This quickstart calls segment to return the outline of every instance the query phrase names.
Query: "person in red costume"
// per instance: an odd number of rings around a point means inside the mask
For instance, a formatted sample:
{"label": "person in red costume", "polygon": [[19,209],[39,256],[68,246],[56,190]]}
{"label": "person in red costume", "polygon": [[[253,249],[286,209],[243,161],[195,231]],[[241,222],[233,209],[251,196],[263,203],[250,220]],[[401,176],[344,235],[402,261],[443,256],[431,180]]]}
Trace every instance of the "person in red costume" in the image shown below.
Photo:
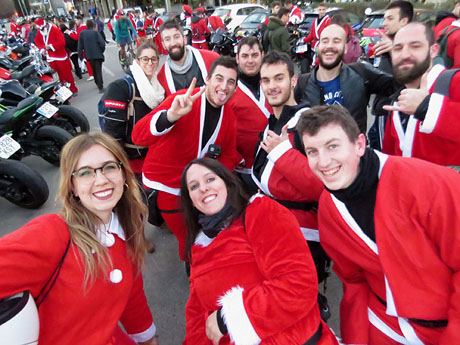
{"label": "person in red costume", "polygon": [[146,21],[146,24],[153,32],[152,36],[157,49],[160,55],[167,55],[168,53],[166,49],[164,48],[161,37],[160,30],[161,25],[165,22],[163,20],[155,11],[150,14],[150,15]]}
{"label": "person in red costume", "polygon": [[244,190],[238,179],[218,161],[208,158],[193,160],[184,170],[181,180],[181,199],[188,228],[186,252],[191,264],[190,295],[186,307],[186,336],[183,345],[276,344],[300,345],[304,344],[337,345],[338,341],[326,324],[322,321],[316,300],[317,282],[315,269],[308,247],[302,237],[296,218],[285,208],[270,198],[257,194],[250,197]]}
{"label": "person in red costume", "polygon": [[[81,16],[76,16],[77,29],[76,34],[70,34],[73,39],[78,41],[80,34],[82,31],[87,29],[86,25],[83,21],[83,17]],[[89,63],[85,57],[84,61],[88,72],[89,78],[88,76],[87,81],[91,81],[94,80],[92,69]]]}
{"label": "person in red costume", "polygon": [[340,309],[340,324],[343,344],[370,344],[374,345],[423,344],[449,345],[457,343],[460,335],[460,231],[460,175],[453,170],[418,159],[391,156],[366,148],[366,138],[346,109],[338,105],[317,106],[303,113],[297,127],[301,135],[310,167],[327,188],[321,196],[318,209],[319,228],[322,245],[334,263],[334,270],[342,281],[344,293]]}
{"label": "person in red costume", "polygon": [[180,176],[184,167],[193,159],[208,156],[215,157],[231,171],[237,162],[236,145],[236,128],[235,119],[232,107],[226,104],[235,92],[237,81],[237,66],[235,61],[228,57],[218,57],[211,66],[205,87],[195,89],[196,81],[194,77],[189,88],[178,92],[170,96],[153,111],[137,122],[132,133],[133,144],[149,147],[143,166],[143,183],[147,188],[159,190],[157,204],[165,221],[178,240],[179,244],[179,255],[183,261],[185,238],[187,230],[180,212],[179,199]]}
{"label": "person in red costume", "polygon": [[210,15],[208,18],[208,25],[211,31],[215,32],[219,28],[221,28],[225,30],[225,26],[222,20],[219,16],[215,15]]}
{"label": "person in red costume", "polygon": [[436,19],[436,24],[433,28],[433,29],[435,33],[435,38],[438,39],[440,35],[441,35],[445,28],[449,27],[450,25],[460,17],[460,1],[456,1],[454,8],[451,12],[441,11],[438,12]]}
{"label": "person in red costume", "polygon": [[285,3],[285,7],[290,11],[288,24],[297,25],[303,22],[304,16],[300,8],[295,5],[293,0],[287,0]]}
{"label": "person in red costume", "polygon": [[196,86],[203,86],[208,75],[208,71],[211,65],[219,56],[217,53],[206,50],[200,50],[187,45],[187,39],[183,34],[183,29],[174,19],[166,21],[160,28],[160,32],[163,44],[168,53],[168,57],[158,73],[158,79],[165,90],[165,97],[167,97],[175,92],[189,87],[193,78],[196,78]]}
{"label": "person in red costume", "polygon": [[50,65],[57,73],[61,82],[66,82],[70,84],[70,90],[75,94],[79,92],[75,84],[70,60],[67,54],[65,43],[65,38],[60,29],[50,23],[46,23],[41,17],[35,21],[35,23],[39,29],[35,38],[34,43],[46,57]]}
{"label": "person in red costume", "polygon": [[[155,326],[144,294],[141,270],[145,253],[144,222],[147,216],[138,185],[123,149],[111,136],[100,132],[84,133],[66,143],[61,155],[59,197],[63,204],[61,213],[40,216],[17,230],[0,239],[0,270],[3,275],[0,281],[0,299],[24,291],[30,291],[34,299],[38,296],[64,256],[63,263],[55,281],[40,305],[38,311],[40,322],[39,344],[127,345],[131,344],[158,345],[155,335]],[[128,334],[124,333],[119,326],[120,321]]]}
{"label": "person in red costume", "polygon": [[[386,123],[385,133],[383,141],[382,152],[393,155],[419,158],[438,164],[450,166],[460,171],[460,123],[456,120],[460,103],[460,76],[457,72],[450,80],[448,76],[450,71],[439,65],[432,66],[432,60],[437,55],[439,46],[435,43],[433,30],[422,23],[410,23],[398,31],[394,38],[392,52],[392,62],[395,79],[402,87],[392,96],[394,101],[392,105],[387,105],[382,108],[392,112]],[[445,91],[437,88],[445,83]]]}
{"label": "person in red costume", "polygon": [[318,12],[318,18],[315,19],[310,29],[310,32],[308,36],[304,37],[303,42],[306,43],[311,43],[312,50],[316,50],[320,37],[322,30],[330,24],[331,18],[326,14],[327,8],[324,3],[320,3],[315,10]]}
{"label": "person in red costume", "polygon": [[210,35],[210,31],[208,27],[206,18],[202,16],[204,16],[204,11],[201,7],[196,10],[196,15],[191,18],[192,42],[192,47],[199,49],[209,49],[206,39],[207,35]]}

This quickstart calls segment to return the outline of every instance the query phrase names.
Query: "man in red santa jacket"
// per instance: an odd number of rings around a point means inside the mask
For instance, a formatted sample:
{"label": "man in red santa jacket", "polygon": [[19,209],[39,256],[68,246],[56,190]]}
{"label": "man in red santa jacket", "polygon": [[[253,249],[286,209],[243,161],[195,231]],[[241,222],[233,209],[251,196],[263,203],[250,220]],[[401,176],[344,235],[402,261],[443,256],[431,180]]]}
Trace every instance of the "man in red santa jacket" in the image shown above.
{"label": "man in red santa jacket", "polygon": [[252,176],[254,181],[263,193],[273,198],[292,211],[298,220],[303,234],[309,245],[317,270],[319,283],[324,279],[327,259],[319,243],[319,236],[317,222],[317,203],[323,190],[322,184],[309,168],[307,159],[304,154],[300,139],[295,127],[301,112],[309,108],[307,103],[297,104],[294,98],[294,89],[298,78],[294,74],[294,65],[289,56],[283,53],[272,51],[263,57],[260,73],[262,89],[268,102],[272,106],[273,111],[263,132],[262,141],[256,151],[252,172]]}
{"label": "man in red santa jacket", "polygon": [[199,49],[209,49],[206,39],[206,35],[210,35],[210,30],[209,30],[206,17],[204,17],[204,9],[200,7],[196,11],[196,15],[192,16],[191,20],[192,40],[192,47]]}
{"label": "man in red santa jacket", "polygon": [[135,144],[149,147],[143,166],[143,182],[146,187],[159,191],[157,201],[158,206],[166,223],[179,241],[179,256],[183,259],[185,240],[187,229],[179,209],[179,201],[180,178],[184,167],[194,159],[207,156],[216,158],[230,170],[235,166],[237,158],[236,149],[236,125],[232,108],[225,105],[235,92],[237,81],[237,65],[233,59],[226,57],[219,57],[211,66],[206,82],[206,87],[195,88],[197,79],[193,79],[189,88],[170,96],[153,111],[137,122],[132,133],[132,139]]}
{"label": "man in red santa jacket", "polygon": [[429,344],[448,345],[457,343],[460,335],[460,231],[460,175],[453,170],[418,159],[391,156],[366,148],[366,136],[360,133],[357,124],[345,108],[335,105],[317,106],[303,113],[297,127],[301,135],[310,167],[328,189],[322,194],[319,204],[319,228],[322,245],[334,263],[334,270],[343,282],[344,294],[341,304],[341,333],[343,344],[395,345],[400,344]]}
{"label": "man in red santa jacket", "polygon": [[34,43],[47,58],[47,60],[53,70],[56,71],[61,82],[68,82],[70,85],[70,89],[73,93],[77,93],[78,90],[75,84],[72,72],[72,66],[65,47],[65,37],[59,28],[54,25],[45,22],[43,18],[38,18],[35,22],[39,30],[38,31]]}
{"label": "man in red santa jacket", "polygon": [[310,32],[308,36],[304,37],[303,42],[307,43],[311,42],[311,46],[314,51],[317,47],[321,34],[322,30],[330,24],[331,18],[326,14],[327,8],[324,3],[320,3],[316,9],[319,16],[314,21],[310,29]]}
{"label": "man in red santa jacket", "polygon": [[160,28],[160,32],[163,44],[168,53],[168,57],[160,70],[158,74],[158,80],[165,90],[165,98],[175,92],[189,87],[193,78],[197,78],[196,86],[200,86],[204,85],[208,74],[207,72],[214,60],[220,56],[217,53],[206,50],[200,50],[187,45],[187,38],[184,37],[182,27],[174,19],[165,21]]}
{"label": "man in red santa jacket", "polygon": [[273,110],[269,104],[263,92],[260,82],[260,68],[264,54],[259,41],[254,37],[245,37],[239,42],[236,58],[239,70],[238,77],[238,86],[235,93],[229,102],[233,108],[237,122],[237,150],[239,154],[239,164],[235,169],[240,175],[247,189],[256,193],[257,187],[252,180],[251,175],[255,151],[260,140],[259,133],[263,131]]}
{"label": "man in red santa jacket", "polygon": [[293,0],[288,0],[285,2],[285,6],[289,11],[290,9],[289,19],[288,23],[294,25],[300,24],[303,21],[304,17],[303,13],[301,12],[300,8],[295,5]]}
{"label": "man in red santa jacket", "polygon": [[[78,41],[80,34],[82,31],[87,29],[86,25],[83,21],[83,17],[81,16],[76,16],[76,19],[77,29],[76,33],[71,33],[70,35],[73,39]],[[90,81],[94,80],[93,72],[89,63],[85,57],[85,63],[88,73],[89,77],[86,81]]]}
{"label": "man in red santa jacket", "polygon": [[[411,23],[399,30],[395,37],[392,50],[392,60],[394,75],[399,84],[404,85],[394,96],[395,102],[390,106],[383,107],[392,112],[387,122],[383,143],[382,151],[387,154],[419,158],[438,164],[452,166],[460,169],[460,123],[457,116],[460,105],[460,75],[447,71],[439,64],[432,67],[432,59],[438,54],[438,45],[435,44],[433,31],[421,23]],[[410,48],[416,45],[421,48],[417,50]]]}

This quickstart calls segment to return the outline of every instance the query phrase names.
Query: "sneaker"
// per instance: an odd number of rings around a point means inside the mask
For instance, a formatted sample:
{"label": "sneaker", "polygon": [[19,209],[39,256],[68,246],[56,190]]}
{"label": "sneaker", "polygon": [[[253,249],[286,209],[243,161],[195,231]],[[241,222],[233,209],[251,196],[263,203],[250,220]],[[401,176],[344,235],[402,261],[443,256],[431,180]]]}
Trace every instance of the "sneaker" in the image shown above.
{"label": "sneaker", "polygon": [[91,77],[87,78],[87,81],[91,81],[94,80],[94,76],[89,76]]}

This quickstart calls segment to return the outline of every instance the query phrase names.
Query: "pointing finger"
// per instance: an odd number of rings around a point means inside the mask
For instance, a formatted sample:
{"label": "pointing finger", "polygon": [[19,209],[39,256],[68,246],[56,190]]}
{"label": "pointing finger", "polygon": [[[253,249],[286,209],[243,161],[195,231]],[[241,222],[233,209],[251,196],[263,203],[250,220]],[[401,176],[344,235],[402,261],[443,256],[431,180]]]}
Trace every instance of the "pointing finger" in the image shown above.
{"label": "pointing finger", "polygon": [[388,105],[384,105],[383,108],[384,110],[391,111],[400,111],[401,108],[397,106]]}

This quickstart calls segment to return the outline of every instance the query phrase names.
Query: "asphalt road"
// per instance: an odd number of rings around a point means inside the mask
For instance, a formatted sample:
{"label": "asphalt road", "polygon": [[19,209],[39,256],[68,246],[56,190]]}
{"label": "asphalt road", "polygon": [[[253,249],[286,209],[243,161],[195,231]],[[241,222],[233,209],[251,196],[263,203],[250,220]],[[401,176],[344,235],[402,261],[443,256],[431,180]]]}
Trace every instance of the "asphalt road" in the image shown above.
{"label": "asphalt road", "polygon": [[[171,233],[162,229],[147,225],[146,230],[146,236],[156,244],[157,249],[154,254],[147,254],[145,267],[143,271],[144,281],[144,288],[157,328],[160,344],[165,345],[176,345],[181,344],[185,334],[185,323],[184,310],[188,295],[188,282],[183,264],[178,257],[177,241]],[[19,208],[0,197],[0,237],[18,228],[39,215],[58,212],[60,201],[55,199],[58,186],[59,176],[58,168],[51,165],[39,157],[28,157],[23,160],[24,163],[40,172],[47,182],[50,190],[50,196],[47,202],[38,210],[30,210]],[[97,116],[97,103],[100,97],[95,83],[86,81],[87,75],[81,80],[75,79],[79,90],[78,96],[72,99],[71,103],[86,114],[91,124],[91,130],[100,131]],[[118,62],[118,49],[112,41],[107,46],[105,54],[106,61],[103,65],[103,77],[105,86],[124,74]],[[328,280],[328,287],[327,294],[333,315],[329,323],[336,333],[339,329],[338,309],[341,296],[341,282],[334,276]],[[160,61],[164,63],[164,56]]]}

